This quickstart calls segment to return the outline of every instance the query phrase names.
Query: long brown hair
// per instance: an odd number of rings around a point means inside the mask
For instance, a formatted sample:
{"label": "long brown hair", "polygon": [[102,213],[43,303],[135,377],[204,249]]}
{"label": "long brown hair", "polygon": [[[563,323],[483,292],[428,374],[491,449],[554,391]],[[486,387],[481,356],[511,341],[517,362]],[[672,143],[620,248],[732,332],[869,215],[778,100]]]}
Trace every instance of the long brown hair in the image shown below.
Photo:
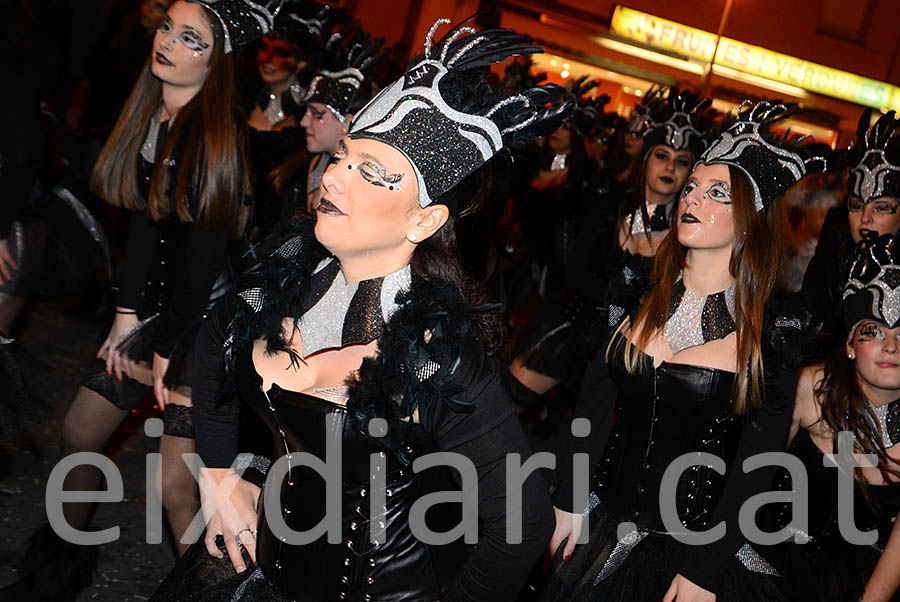
{"label": "long brown hair", "polygon": [[[644,225],[649,225],[650,217],[646,205],[646,191],[645,187],[646,167],[646,161],[639,157],[635,157],[632,166],[625,183],[627,193],[620,206],[617,221],[620,230],[626,231],[626,240],[633,235],[626,219],[640,211]],[[651,236],[649,226],[645,229],[645,235],[649,243]]]}
{"label": "long brown hair", "polygon": [[[814,395],[821,408],[821,419],[835,435],[845,430],[854,434],[856,445],[862,453],[875,455],[878,459],[878,468],[886,482],[900,478],[900,468],[888,455],[883,443],[878,421],[860,385],[855,362],[846,356],[843,347],[832,352],[823,363],[823,377],[814,387]],[[874,507],[875,501],[871,496],[861,470],[854,470],[854,476],[867,502]]]}
{"label": "long brown hair", "polygon": [[[161,99],[162,84],[151,72],[152,55],[147,61],[94,167],[91,180],[91,188],[110,204],[136,211],[147,211],[154,220],[163,220],[174,212],[182,222],[200,221],[210,229],[226,231],[236,237],[242,233],[249,215],[249,206],[244,201],[251,192],[249,164],[246,153],[246,133],[238,127],[234,112],[236,93],[233,55],[224,53],[222,45],[224,35],[219,20],[204,7],[204,13],[214,35],[209,71],[201,89],[172,119],[161,150],[161,157],[170,157],[179,142],[185,145],[183,154],[179,157],[173,185],[169,168],[161,162],[154,169],[149,188],[149,198],[144,198],[140,191],[137,167],[142,144]],[[169,189],[174,189],[174,198],[168,198]]]}
{"label": "long brown hair", "polygon": [[[734,391],[734,408],[736,413],[761,406],[763,400],[763,378],[761,344],[765,304],[777,284],[783,255],[783,219],[780,207],[771,205],[766,211],[756,212],[751,184],[740,169],[728,166],[731,183],[735,236],[729,267],[730,273],[735,279],[735,324],[737,340],[737,364],[739,368]],[[635,320],[633,337],[626,338],[622,348],[626,369],[633,373],[647,368],[641,360],[640,350],[646,347],[655,333],[667,320],[672,291],[686,264],[686,248],[678,242],[678,226],[677,221],[662,242],[655,257],[651,280],[655,283],[641,304]],[[613,351],[611,343],[607,350],[607,359]]]}

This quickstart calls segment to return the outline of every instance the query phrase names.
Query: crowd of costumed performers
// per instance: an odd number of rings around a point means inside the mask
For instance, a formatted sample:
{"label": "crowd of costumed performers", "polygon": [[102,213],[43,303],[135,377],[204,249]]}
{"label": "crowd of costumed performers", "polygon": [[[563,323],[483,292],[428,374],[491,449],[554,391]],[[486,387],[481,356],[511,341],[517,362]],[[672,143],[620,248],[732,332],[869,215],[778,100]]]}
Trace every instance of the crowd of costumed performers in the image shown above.
{"label": "crowd of costumed performers", "polygon": [[[800,106],[756,97],[723,114],[690,88],[655,86],[621,116],[587,76],[550,84],[530,58],[543,51],[527,33],[494,27],[487,12],[456,23],[439,18],[412,52],[390,47],[342,8],[304,0],[158,0],[107,18],[75,80],[55,42],[39,54],[33,42],[71,22],[15,1],[0,35],[0,77],[18,90],[3,100],[0,159],[0,441],[11,445],[50,417],[29,388],[23,364],[42,354],[18,339],[23,315],[35,299],[50,299],[71,319],[96,321],[103,337],[72,343],[95,354],[61,419],[61,457],[85,451],[102,458],[126,417],[149,399],[159,408],[157,488],[174,544],[170,570],[151,598],[154,602],[494,601],[816,602],[900,600],[900,240],[900,119],[864,110],[852,146],[836,149],[789,131]],[[101,547],[71,536],[94,531],[91,495],[68,501],[30,535],[14,582],[0,591],[0,600],[73,601],[91,582]],[[104,476],[97,464],[83,463],[65,473],[63,492],[101,492]]]}

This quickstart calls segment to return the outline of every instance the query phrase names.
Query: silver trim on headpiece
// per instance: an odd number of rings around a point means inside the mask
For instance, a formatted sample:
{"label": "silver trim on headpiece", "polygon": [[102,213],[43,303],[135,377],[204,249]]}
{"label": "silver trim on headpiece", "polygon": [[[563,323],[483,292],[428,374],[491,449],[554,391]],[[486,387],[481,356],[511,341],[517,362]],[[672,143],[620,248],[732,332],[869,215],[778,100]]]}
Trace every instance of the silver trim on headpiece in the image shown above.
{"label": "silver trim on headpiece", "polygon": [[231,53],[235,48],[254,40],[268,33],[274,29],[274,22],[282,6],[282,0],[268,0],[264,5],[248,0],[187,0],[203,5],[215,14],[221,25],[224,33],[223,50],[225,54]]}
{"label": "silver trim on headpiece", "polygon": [[[533,114],[501,131],[491,118],[501,107],[517,102],[533,106],[532,100],[523,95],[517,95],[501,100],[482,115],[465,113],[452,108],[441,95],[439,87],[441,80],[464,55],[489,38],[468,27],[461,27],[443,43],[438,58],[432,58],[433,37],[439,26],[450,23],[450,19],[438,19],[427,32],[424,47],[424,58],[406,72],[404,76],[387,87],[355,115],[350,130],[350,137],[373,138],[397,148],[411,163],[418,182],[420,205],[425,208],[499,151],[503,146],[502,134],[526,127],[537,117]],[[463,35],[472,35],[471,39],[450,57],[449,52],[452,44]]]}
{"label": "silver trim on headpiece", "polygon": [[867,151],[860,162],[851,171],[857,176],[853,181],[851,193],[867,203],[875,199],[885,196],[886,178],[892,174],[899,174],[894,177],[900,177],[900,168],[890,163],[886,158],[884,150],[876,149]]}
{"label": "silver trim on headpiece", "polygon": [[[900,320],[900,264],[894,261],[892,252],[893,238],[887,245],[887,249],[878,249],[878,243],[869,245],[867,250],[859,253],[850,270],[851,275],[844,288],[842,299],[846,300],[850,296],[869,291],[872,297],[871,308],[871,318],[880,321],[893,328]],[[872,262],[879,267],[878,275],[864,282],[853,275],[863,272],[857,270],[860,261]],[[884,263],[880,262],[877,256],[882,254],[890,259]],[[861,320],[858,320],[849,331],[851,336]]]}
{"label": "silver trim on headpiece", "polygon": [[[784,104],[774,104],[764,101],[755,105],[750,101],[744,101],[740,106],[737,120],[714,140],[702,155],[698,163],[714,164],[721,163],[737,167],[747,176],[754,193],[754,205],[757,211],[761,211],[775,198],[767,198],[780,191],[779,195],[784,192],[777,184],[767,183],[771,193],[764,196],[758,180],[762,178],[780,179],[785,170],[791,174],[790,184],[797,183],[806,173],[806,160],[798,154],[775,145],[766,140],[760,132],[762,124],[778,119],[788,111]],[[767,166],[749,156],[741,160],[745,153],[755,147],[765,152],[770,162],[774,160],[777,165]]]}

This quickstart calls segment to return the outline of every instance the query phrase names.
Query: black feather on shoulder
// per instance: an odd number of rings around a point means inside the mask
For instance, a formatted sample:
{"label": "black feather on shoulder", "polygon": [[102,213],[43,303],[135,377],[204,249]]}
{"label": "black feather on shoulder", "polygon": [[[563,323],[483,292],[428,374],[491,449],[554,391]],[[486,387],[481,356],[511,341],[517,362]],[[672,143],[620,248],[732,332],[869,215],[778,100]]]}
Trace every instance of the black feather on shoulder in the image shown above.
{"label": "black feather on shoulder", "polygon": [[388,422],[388,434],[373,442],[398,455],[401,461],[407,461],[401,447],[410,436],[410,421],[417,409],[444,402],[454,411],[467,412],[473,409],[471,405],[455,398],[463,388],[454,377],[462,362],[465,345],[474,336],[471,319],[472,308],[453,285],[440,280],[414,277],[410,289],[398,295],[398,307],[378,341],[379,355],[364,360],[357,377],[347,382],[350,388],[348,411],[353,428],[363,436],[368,436],[370,419],[383,418]]}
{"label": "black feather on shoulder", "polygon": [[[378,340],[378,356],[364,360],[356,376],[347,382],[350,392],[347,407],[351,427],[362,436],[371,439],[376,446],[396,454],[402,462],[406,462],[405,445],[413,436],[410,419],[418,408],[443,402],[455,411],[464,412],[473,410],[471,404],[456,398],[464,387],[464,348],[467,362],[480,348],[471,320],[472,308],[455,286],[442,280],[414,276],[409,289],[398,294],[398,306]],[[283,329],[284,317],[291,317],[296,323],[311,305],[309,285],[310,277],[321,261],[330,255],[316,240],[310,222],[282,235],[269,238],[264,246],[266,259],[247,274],[239,295],[243,300],[230,325],[230,340],[226,349],[227,364],[232,368],[240,353],[261,337],[267,339],[267,352],[287,352],[295,363],[302,359],[288,346]],[[368,425],[374,417],[387,420],[388,432],[385,437],[371,438]],[[478,345],[474,353],[472,345]]]}

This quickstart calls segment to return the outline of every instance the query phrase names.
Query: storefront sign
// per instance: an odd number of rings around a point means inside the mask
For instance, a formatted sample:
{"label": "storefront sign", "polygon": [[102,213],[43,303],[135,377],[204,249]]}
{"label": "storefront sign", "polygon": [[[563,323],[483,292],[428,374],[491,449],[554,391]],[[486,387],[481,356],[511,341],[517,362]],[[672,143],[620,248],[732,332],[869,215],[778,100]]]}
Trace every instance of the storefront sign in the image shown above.
{"label": "storefront sign", "polygon": [[799,87],[809,91],[863,105],[883,109],[897,108],[900,103],[900,89],[892,85],[814,63],[727,38],[721,37],[717,53],[715,49],[716,35],[618,5],[613,15],[610,30],[620,36],[651,46],[678,53],[696,59],[709,62],[715,53],[716,64],[775,81]]}

